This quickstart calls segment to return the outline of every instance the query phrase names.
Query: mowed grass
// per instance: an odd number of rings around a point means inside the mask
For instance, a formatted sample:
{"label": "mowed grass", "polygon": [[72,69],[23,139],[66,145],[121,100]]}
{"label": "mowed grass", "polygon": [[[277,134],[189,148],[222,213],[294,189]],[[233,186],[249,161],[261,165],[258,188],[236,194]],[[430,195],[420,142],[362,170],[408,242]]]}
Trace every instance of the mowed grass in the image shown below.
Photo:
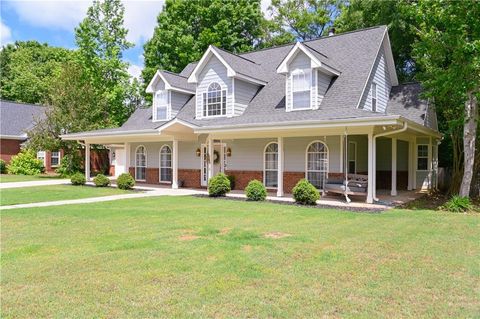
{"label": "mowed grass", "polygon": [[33,181],[39,181],[53,179],[60,179],[62,178],[58,175],[46,175],[48,174],[40,175],[34,175],[36,176],[28,175],[16,175],[4,174],[0,174],[0,183],[18,182]]}
{"label": "mowed grass", "polygon": [[2,250],[1,303],[2,318],[260,318],[376,318],[380,317],[443,318],[480,316],[480,240],[479,216],[428,211],[393,210],[382,214],[357,213],[282,205],[187,197],[157,197],[91,204],[3,211],[1,227]]}
{"label": "mowed grass", "polygon": [[75,199],[115,195],[129,193],[129,191],[120,190],[116,188],[108,187],[78,186],[68,185],[51,185],[47,186],[14,188],[8,188],[0,190],[0,206],[30,203]]}

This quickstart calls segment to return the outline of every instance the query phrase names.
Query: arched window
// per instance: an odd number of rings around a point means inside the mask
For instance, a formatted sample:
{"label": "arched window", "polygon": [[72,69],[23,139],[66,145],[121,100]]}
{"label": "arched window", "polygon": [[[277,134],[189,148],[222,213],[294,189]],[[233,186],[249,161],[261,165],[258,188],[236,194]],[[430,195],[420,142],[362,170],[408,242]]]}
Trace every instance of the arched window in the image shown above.
{"label": "arched window", "polygon": [[292,104],[293,102],[292,109],[303,109],[310,108],[310,101],[311,79],[311,69],[295,69],[292,73]]}
{"label": "arched window", "polygon": [[137,147],[135,154],[136,154],[135,159],[135,179],[139,181],[145,181],[146,179],[146,168],[147,164],[146,153],[146,148],[142,145],[141,145]]}
{"label": "arched window", "polygon": [[325,182],[327,178],[328,170],[328,149],[324,142],[318,141],[314,141],[307,147],[306,162],[306,177],[308,181],[314,185],[317,189],[323,189]]}
{"label": "arched window", "polygon": [[171,182],[172,180],[172,153],[171,149],[168,145],[164,145],[160,150],[160,182]]}
{"label": "arched window", "polygon": [[226,115],[226,90],[222,90],[220,84],[216,82],[212,82],[209,86],[206,93],[203,93],[203,117],[213,116],[217,116]]}
{"label": "arched window", "polygon": [[278,144],[274,142],[268,144],[265,148],[264,153],[264,185],[267,187],[278,187],[277,181],[278,171]]}

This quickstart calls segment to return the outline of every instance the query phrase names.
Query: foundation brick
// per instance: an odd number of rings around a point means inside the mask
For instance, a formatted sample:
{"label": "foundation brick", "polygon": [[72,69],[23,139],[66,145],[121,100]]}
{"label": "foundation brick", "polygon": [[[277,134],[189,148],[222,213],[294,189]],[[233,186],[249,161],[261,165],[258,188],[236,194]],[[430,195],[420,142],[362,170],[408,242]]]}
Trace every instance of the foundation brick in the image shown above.
{"label": "foundation brick", "polygon": [[178,169],[178,178],[179,184],[180,186],[183,181],[183,187],[192,188],[201,188],[201,170],[199,169]]}
{"label": "foundation brick", "polygon": [[241,190],[245,189],[245,188],[251,180],[256,179],[262,182],[263,182],[263,172],[261,171],[245,171],[233,170],[229,170],[224,173],[227,175],[231,175],[235,177],[235,189],[237,190]]}

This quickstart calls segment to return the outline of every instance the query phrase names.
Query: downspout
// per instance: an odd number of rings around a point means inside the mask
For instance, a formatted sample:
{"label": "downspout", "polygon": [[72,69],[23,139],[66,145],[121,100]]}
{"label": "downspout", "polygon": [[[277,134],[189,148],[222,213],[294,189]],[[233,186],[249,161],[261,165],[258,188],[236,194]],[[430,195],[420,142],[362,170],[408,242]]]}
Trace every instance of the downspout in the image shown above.
{"label": "downspout", "polygon": [[373,197],[374,201],[378,201],[379,200],[376,196],[376,181],[375,183],[376,175],[376,140],[378,137],[382,137],[395,134],[401,133],[407,130],[408,126],[408,124],[405,120],[404,122],[404,126],[401,128],[400,129],[388,132],[380,133],[373,136],[374,143],[375,147],[375,155],[374,153],[375,159],[375,172],[371,172],[374,173],[375,173],[375,179],[373,179],[374,183],[373,188]]}

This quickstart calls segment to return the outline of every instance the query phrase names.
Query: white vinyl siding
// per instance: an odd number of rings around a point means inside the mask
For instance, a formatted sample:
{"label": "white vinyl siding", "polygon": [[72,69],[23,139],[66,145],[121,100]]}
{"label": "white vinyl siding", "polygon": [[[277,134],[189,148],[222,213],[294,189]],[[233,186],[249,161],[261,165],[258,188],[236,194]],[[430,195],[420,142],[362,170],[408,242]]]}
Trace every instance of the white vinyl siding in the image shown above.
{"label": "white vinyl siding", "polygon": [[377,57],[369,79],[363,96],[359,107],[368,110],[372,110],[372,83],[376,84],[377,97],[376,108],[376,112],[385,112],[387,103],[388,103],[391,86],[390,76],[389,76],[384,53],[383,48]]}
{"label": "white vinyl siding", "polygon": [[330,85],[331,80],[331,76],[328,75],[317,70],[316,75],[317,73],[317,88],[316,86],[317,94],[317,99],[316,104],[313,108],[317,109],[320,107],[324,97]]}
{"label": "white vinyl siding", "polygon": [[211,83],[216,82],[221,86],[222,90],[226,91],[226,116],[233,116],[233,101],[232,78],[227,77],[227,70],[225,66],[214,56],[212,56],[203,69],[200,74],[199,79],[196,90],[196,118],[204,118],[203,113],[203,93],[206,93],[208,88]]}
{"label": "white vinyl siding", "polygon": [[234,116],[242,115],[245,110],[250,102],[256,94],[260,86],[253,84],[238,79],[234,79]]}

